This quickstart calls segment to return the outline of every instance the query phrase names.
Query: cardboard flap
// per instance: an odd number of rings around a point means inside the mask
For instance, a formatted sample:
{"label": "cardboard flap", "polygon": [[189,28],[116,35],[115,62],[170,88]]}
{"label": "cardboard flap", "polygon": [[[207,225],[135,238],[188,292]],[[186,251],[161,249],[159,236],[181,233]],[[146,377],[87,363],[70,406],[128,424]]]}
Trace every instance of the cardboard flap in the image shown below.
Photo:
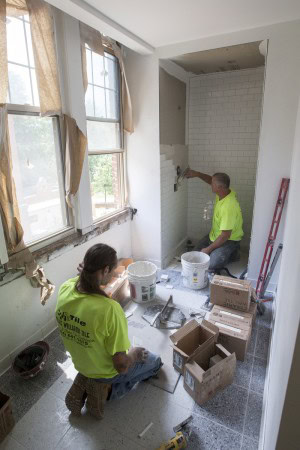
{"label": "cardboard flap", "polygon": [[170,337],[170,339],[174,345],[177,345],[178,341],[184,337],[193,330],[199,326],[199,323],[194,319],[193,319],[187,323],[177,331],[168,337]]}
{"label": "cardboard flap", "polygon": [[204,319],[203,319],[201,323],[202,327],[207,329],[212,332],[217,336],[219,335],[219,328],[217,326],[210,322]]}
{"label": "cardboard flap", "polygon": [[231,355],[231,353],[227,350],[220,344],[216,344],[216,346],[219,350],[221,354],[225,357],[227,357]]}

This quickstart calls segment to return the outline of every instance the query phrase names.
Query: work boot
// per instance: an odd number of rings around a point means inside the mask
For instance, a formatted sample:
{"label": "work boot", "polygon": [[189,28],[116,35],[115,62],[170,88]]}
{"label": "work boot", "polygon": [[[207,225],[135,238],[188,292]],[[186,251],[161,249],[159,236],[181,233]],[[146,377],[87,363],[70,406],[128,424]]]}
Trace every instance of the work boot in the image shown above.
{"label": "work boot", "polygon": [[102,419],[104,416],[104,405],[106,401],[111,390],[111,385],[109,384],[99,382],[92,379],[88,379],[86,390],[87,390],[87,394],[86,407],[89,412],[93,416],[98,419]]}
{"label": "work boot", "polygon": [[81,410],[83,407],[87,396],[86,387],[88,378],[79,373],[75,377],[74,381],[65,398],[65,403],[70,412],[76,416],[81,416]]}

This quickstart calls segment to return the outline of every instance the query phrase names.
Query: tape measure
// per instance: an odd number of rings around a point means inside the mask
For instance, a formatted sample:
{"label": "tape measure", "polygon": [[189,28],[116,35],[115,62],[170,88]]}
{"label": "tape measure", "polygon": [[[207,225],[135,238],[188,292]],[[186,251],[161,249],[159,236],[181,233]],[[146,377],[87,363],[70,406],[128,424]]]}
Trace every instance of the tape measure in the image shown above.
{"label": "tape measure", "polygon": [[166,443],[161,445],[158,450],[172,450],[170,449],[178,450],[187,448],[187,440],[183,433],[181,432],[177,432],[175,436]]}

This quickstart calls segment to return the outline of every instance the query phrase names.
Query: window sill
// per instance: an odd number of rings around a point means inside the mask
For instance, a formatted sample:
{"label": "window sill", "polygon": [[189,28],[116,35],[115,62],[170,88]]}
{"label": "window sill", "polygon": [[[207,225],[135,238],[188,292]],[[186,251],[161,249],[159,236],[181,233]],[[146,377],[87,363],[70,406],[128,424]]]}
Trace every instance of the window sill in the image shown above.
{"label": "window sill", "polygon": [[[109,230],[112,225],[126,222],[131,216],[131,208],[128,207],[102,220],[97,222],[91,227],[92,229],[84,234],[79,231],[73,231],[70,235],[70,231],[67,235],[64,231],[64,237],[31,252],[38,264],[42,265],[56,258],[78,246],[85,243]],[[6,274],[2,274],[2,281],[0,278],[0,286],[7,284],[24,275],[24,271],[20,270],[13,273],[9,270]]]}

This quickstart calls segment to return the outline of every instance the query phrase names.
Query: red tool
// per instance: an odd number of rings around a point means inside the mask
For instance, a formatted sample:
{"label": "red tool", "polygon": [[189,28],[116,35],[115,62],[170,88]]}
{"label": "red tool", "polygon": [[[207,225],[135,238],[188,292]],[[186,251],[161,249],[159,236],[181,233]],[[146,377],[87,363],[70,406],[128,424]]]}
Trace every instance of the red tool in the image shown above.
{"label": "red tool", "polygon": [[285,201],[287,195],[290,179],[286,178],[282,178],[281,184],[277,201],[267,242],[262,262],[258,279],[256,287],[257,298],[260,299],[260,295],[266,279],[271,258],[274,244],[276,239],[279,226]]}

